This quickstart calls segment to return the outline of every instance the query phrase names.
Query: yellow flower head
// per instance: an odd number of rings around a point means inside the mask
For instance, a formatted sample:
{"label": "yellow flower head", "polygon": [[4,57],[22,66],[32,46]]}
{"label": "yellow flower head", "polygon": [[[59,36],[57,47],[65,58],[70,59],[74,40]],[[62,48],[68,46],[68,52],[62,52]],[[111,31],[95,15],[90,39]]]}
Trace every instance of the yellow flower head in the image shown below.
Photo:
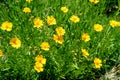
{"label": "yellow flower head", "polygon": [[2,50],[1,49],[0,52],[0,58],[3,54]]}
{"label": "yellow flower head", "polygon": [[70,18],[71,21],[75,23],[79,22],[80,20],[78,16],[74,15],[73,14]]}
{"label": "yellow flower head", "polygon": [[54,39],[57,43],[62,44],[64,41],[63,36],[59,35],[53,35],[53,41]]}
{"label": "yellow flower head", "polygon": [[120,26],[120,22],[118,22],[114,20],[110,20],[109,22],[110,24],[113,28],[117,26]]}
{"label": "yellow flower head", "polygon": [[39,18],[35,18],[34,21],[34,27],[41,28],[43,25],[43,21]]}
{"label": "yellow flower head", "polygon": [[49,43],[47,42],[42,42],[41,45],[41,49],[48,51],[50,47]]}
{"label": "yellow flower head", "polygon": [[56,23],[56,19],[52,16],[47,16],[47,24],[50,25],[55,25]]}
{"label": "yellow flower head", "polygon": [[100,68],[102,66],[102,62],[99,58],[95,58],[94,61],[95,66],[96,68]]}
{"label": "yellow flower head", "polygon": [[65,13],[69,12],[68,11],[68,8],[66,7],[61,7],[61,11]]}
{"label": "yellow flower head", "polygon": [[39,55],[35,57],[35,61],[41,63],[42,64],[46,64],[46,59],[42,57],[44,56],[41,55]]}
{"label": "yellow flower head", "polygon": [[23,10],[23,12],[28,13],[32,12],[30,11],[32,10],[28,7],[25,7]]}
{"label": "yellow flower head", "polygon": [[35,62],[35,65],[42,67],[43,67],[43,64],[39,62]]}
{"label": "yellow flower head", "polygon": [[32,0],[26,0],[26,2],[30,3]]}
{"label": "yellow flower head", "polygon": [[21,46],[21,41],[17,38],[12,38],[10,41],[11,46],[17,49],[18,48]]}
{"label": "yellow flower head", "polygon": [[4,23],[3,21],[1,28],[2,30],[11,31],[12,29],[13,24],[11,22],[5,21]]}
{"label": "yellow flower head", "polygon": [[94,30],[98,32],[101,32],[103,29],[102,25],[98,24],[94,24]]}
{"label": "yellow flower head", "polygon": [[34,69],[38,72],[43,72],[44,68],[43,70],[43,67],[40,67],[44,65],[40,64],[36,63],[38,64],[34,65]]}
{"label": "yellow flower head", "polygon": [[89,53],[85,50],[87,49],[81,49],[83,57],[84,56],[85,57],[89,56]]}
{"label": "yellow flower head", "polygon": [[94,3],[96,4],[100,1],[98,0],[89,0],[89,1]]}
{"label": "yellow flower head", "polygon": [[55,30],[59,36],[60,34],[61,36],[65,34],[65,30],[61,27],[57,27]]}
{"label": "yellow flower head", "polygon": [[90,36],[86,33],[83,33],[82,36],[82,40],[86,42],[88,42],[90,40]]}

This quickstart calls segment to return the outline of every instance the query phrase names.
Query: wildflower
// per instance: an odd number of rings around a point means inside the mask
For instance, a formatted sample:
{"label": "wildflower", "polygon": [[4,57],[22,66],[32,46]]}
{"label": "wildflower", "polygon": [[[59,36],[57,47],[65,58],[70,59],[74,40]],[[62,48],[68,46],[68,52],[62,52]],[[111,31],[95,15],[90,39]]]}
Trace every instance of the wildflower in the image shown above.
{"label": "wildflower", "polygon": [[2,30],[11,31],[12,29],[13,24],[10,22],[6,21],[2,23],[1,28]]}
{"label": "wildflower", "polygon": [[99,58],[95,58],[94,61],[95,66],[96,68],[100,68],[102,66],[102,62]]}
{"label": "wildflower", "polygon": [[63,36],[59,35],[53,35],[53,41],[54,39],[57,43],[62,44],[64,41]]}
{"label": "wildflower", "polygon": [[34,67],[34,69],[38,72],[42,72],[44,70],[43,65],[46,64],[46,59],[42,57],[44,56],[41,55],[39,55],[35,57],[35,62],[36,60]]}
{"label": "wildflower", "polygon": [[90,40],[90,36],[86,33],[83,33],[82,36],[82,40],[86,42],[88,42]]}
{"label": "wildflower", "polygon": [[21,41],[17,38],[12,38],[10,41],[11,46],[17,49],[21,46]]}
{"label": "wildflower", "polygon": [[103,29],[102,25],[99,24],[95,24],[94,26],[94,30],[98,32],[101,32]]}
{"label": "wildflower", "polygon": [[1,49],[0,52],[0,58],[3,54],[2,50]]}
{"label": "wildflower", "polygon": [[47,24],[50,25],[55,25],[56,23],[56,19],[52,16],[47,16]]}
{"label": "wildflower", "polygon": [[34,27],[41,28],[43,25],[43,21],[39,18],[35,18],[34,21]]}
{"label": "wildflower", "polygon": [[113,28],[117,26],[120,26],[120,22],[118,22],[114,20],[110,20],[109,22],[110,24]]}
{"label": "wildflower", "polygon": [[89,0],[89,1],[94,3],[96,4],[100,1],[98,0]]}
{"label": "wildflower", "polygon": [[43,65],[39,63],[38,65],[38,63],[34,65],[34,69],[38,72],[43,72],[44,68],[43,70]]}
{"label": "wildflower", "polygon": [[42,64],[46,64],[46,59],[42,57],[44,56],[41,55],[39,55],[35,57],[35,61],[41,63]]}
{"label": "wildflower", "polygon": [[23,10],[23,12],[28,13],[32,12],[30,11],[32,10],[28,7],[25,7]]}
{"label": "wildflower", "polygon": [[32,0],[26,0],[26,2],[30,3]]}
{"label": "wildflower", "polygon": [[48,51],[50,47],[49,43],[47,42],[42,42],[41,45],[41,49]]}
{"label": "wildflower", "polygon": [[80,20],[78,16],[74,15],[73,14],[70,18],[71,21],[75,23],[79,22]]}
{"label": "wildflower", "polygon": [[85,57],[89,56],[89,53],[85,50],[87,49],[81,49],[83,57],[84,56]]}
{"label": "wildflower", "polygon": [[61,7],[61,11],[65,13],[69,12],[68,11],[68,8],[66,7]]}
{"label": "wildflower", "polygon": [[61,27],[58,27],[54,30],[56,30],[57,34],[62,36],[63,35],[65,34],[65,30]]}

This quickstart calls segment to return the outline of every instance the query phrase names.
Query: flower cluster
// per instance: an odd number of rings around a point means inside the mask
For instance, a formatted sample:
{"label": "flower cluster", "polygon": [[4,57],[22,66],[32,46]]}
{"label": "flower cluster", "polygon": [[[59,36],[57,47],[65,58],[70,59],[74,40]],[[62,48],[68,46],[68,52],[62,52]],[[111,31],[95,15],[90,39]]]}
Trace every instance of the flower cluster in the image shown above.
{"label": "flower cluster", "polygon": [[56,40],[54,41],[60,44],[62,44],[64,41],[63,37],[65,33],[65,30],[61,27],[57,27],[55,30],[57,34],[58,35],[54,34],[53,36],[53,40]]}
{"label": "flower cluster", "polygon": [[113,29],[115,27],[120,26],[120,22],[119,22],[115,20],[110,20],[109,22],[111,27],[112,25]]}
{"label": "flower cluster", "polygon": [[39,55],[35,57],[35,62],[36,60],[34,67],[34,69],[38,72],[43,72],[44,69],[43,66],[44,65],[46,64],[46,59],[42,57],[44,56],[41,55]]}

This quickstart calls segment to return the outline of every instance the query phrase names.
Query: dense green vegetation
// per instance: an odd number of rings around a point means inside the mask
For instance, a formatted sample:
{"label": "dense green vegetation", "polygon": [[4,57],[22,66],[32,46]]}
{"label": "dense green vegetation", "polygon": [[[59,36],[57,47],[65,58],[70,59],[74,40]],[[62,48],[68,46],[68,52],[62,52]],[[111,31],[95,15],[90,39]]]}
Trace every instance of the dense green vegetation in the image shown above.
{"label": "dense green vegetation", "polygon": [[[108,71],[114,66],[120,65],[120,19],[119,15],[120,5],[120,1],[118,0],[113,1],[109,0],[101,0],[97,3],[91,2],[88,0],[34,0],[30,2],[23,0],[5,0],[0,2],[0,80],[55,80],[68,79],[93,80],[98,79]],[[65,10],[60,8],[65,7]],[[41,63],[35,63],[39,61]],[[52,15],[52,20],[51,18]]]}

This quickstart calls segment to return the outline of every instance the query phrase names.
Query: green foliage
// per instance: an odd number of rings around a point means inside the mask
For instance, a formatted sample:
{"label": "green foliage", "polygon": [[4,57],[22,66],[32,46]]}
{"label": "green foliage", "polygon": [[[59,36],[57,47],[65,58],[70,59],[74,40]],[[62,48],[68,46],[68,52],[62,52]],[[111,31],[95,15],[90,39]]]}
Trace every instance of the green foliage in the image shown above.
{"label": "green foliage", "polygon": [[[12,31],[8,32],[1,29],[0,30],[0,50],[4,51],[3,52],[3,56],[0,59],[0,80],[9,80],[7,79],[14,80],[55,80],[66,79],[71,80],[69,79],[93,80],[98,78],[115,65],[120,64],[120,27],[116,27],[114,28],[110,26],[109,21],[112,20],[116,20],[120,21],[116,16],[109,17],[104,14],[104,12],[106,9],[106,4],[107,0],[101,0],[99,3],[95,4],[88,1],[90,0],[54,0],[54,2],[51,0],[34,0],[30,3],[29,3],[24,0],[7,0],[6,5],[0,3],[0,25],[5,21],[9,21],[13,23],[13,26]],[[39,73],[38,72],[34,70],[35,58],[36,56],[41,54],[45,57],[47,61],[44,67],[44,71]],[[53,35],[56,33],[55,30],[58,26],[60,26],[64,28],[66,32],[64,36],[64,42],[65,43],[61,44],[56,43],[53,39]],[[9,43],[12,37],[17,37],[21,40],[22,46],[18,49],[13,48]],[[36,28],[32,26],[34,26],[33,21],[35,17],[40,17],[44,22],[44,26],[41,28]],[[57,24],[52,26],[48,26],[46,22],[46,18],[51,15],[54,16],[57,22]],[[94,65],[94,58],[97,57],[101,59],[102,61],[102,66],[100,69],[96,69]],[[40,44],[45,41],[50,43],[50,49],[49,51],[45,51],[41,49]],[[81,37],[83,33],[88,33],[92,39],[88,42],[84,42],[81,38]],[[102,32],[96,32],[93,27],[96,23],[100,24],[104,27]],[[74,23],[70,21],[70,17],[75,14],[80,18],[80,22],[76,23]],[[83,56],[81,50],[83,48],[87,49],[89,55],[87,58]],[[63,13],[60,9],[63,5],[64,6],[68,7],[69,11],[67,13]],[[28,7],[31,9],[31,13],[24,13],[23,10],[24,7]]]}

